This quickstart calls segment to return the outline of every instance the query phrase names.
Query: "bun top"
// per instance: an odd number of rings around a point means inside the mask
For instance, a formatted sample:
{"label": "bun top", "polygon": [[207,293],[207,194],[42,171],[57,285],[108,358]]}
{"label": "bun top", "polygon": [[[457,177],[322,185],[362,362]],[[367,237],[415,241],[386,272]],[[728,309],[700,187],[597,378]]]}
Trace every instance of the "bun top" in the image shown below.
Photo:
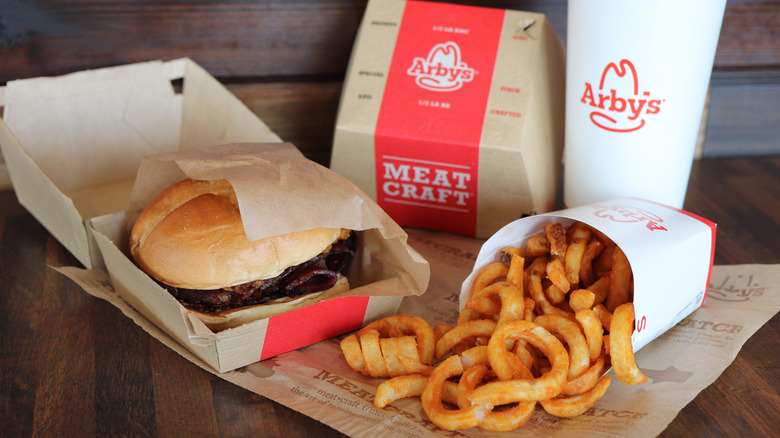
{"label": "bun top", "polygon": [[165,190],[139,216],[132,229],[130,239],[130,252],[141,269],[158,280],[171,286],[193,289],[217,289],[257,280],[275,277],[288,267],[302,263],[321,253],[342,236],[342,229],[318,228],[252,241],[248,240],[245,234],[235,193],[227,180],[197,181],[188,179],[180,182]]}

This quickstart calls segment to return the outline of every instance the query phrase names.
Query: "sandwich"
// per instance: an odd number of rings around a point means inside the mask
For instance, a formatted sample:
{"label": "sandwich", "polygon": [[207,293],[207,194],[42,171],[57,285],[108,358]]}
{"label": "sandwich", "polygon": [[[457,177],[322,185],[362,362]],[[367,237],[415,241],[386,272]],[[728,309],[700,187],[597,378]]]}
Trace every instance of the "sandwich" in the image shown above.
{"label": "sandwich", "polygon": [[227,180],[198,180],[186,179],[164,190],[137,218],[130,233],[129,248],[135,263],[213,331],[219,331],[290,310],[349,289],[349,281],[342,273],[355,254],[357,243],[356,234],[351,230],[339,228],[316,228],[250,241],[246,238],[235,192]]}

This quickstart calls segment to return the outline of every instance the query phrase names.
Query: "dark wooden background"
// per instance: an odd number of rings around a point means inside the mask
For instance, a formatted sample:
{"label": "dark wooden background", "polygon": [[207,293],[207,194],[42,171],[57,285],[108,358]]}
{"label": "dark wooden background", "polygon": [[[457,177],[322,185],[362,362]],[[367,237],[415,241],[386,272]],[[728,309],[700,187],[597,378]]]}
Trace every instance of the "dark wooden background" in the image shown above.
{"label": "dark wooden background", "polygon": [[[366,2],[354,0],[330,1],[298,0],[159,1],[145,0],[87,1],[55,0],[0,0],[0,83],[19,78],[62,74],[80,70],[155,59],[190,57],[225,84],[283,138],[294,143],[315,161],[328,164],[339,93],[354,39]],[[780,154],[780,4],[775,0],[729,0],[716,56],[705,143],[699,154],[707,157]],[[459,3],[533,11],[546,14],[565,42],[567,2],[562,0],[490,1],[453,1]]]}
{"label": "dark wooden background", "polygon": [[[142,331],[108,303],[93,298],[68,279],[47,267],[78,263],[16,200],[11,190],[0,193],[0,400],[0,436],[342,436],[331,428],[199,369]],[[50,75],[156,59],[192,58],[222,82],[284,139],[296,143],[312,160],[328,164],[341,84],[365,1],[259,0],[198,1],[194,0],[0,0],[0,85],[13,79]],[[719,223],[716,264],[780,263],[780,202],[780,157],[723,159],[717,157],[780,155],[780,2],[767,0],[729,0],[718,48],[701,160],[695,162],[685,208]],[[778,315],[753,336],[723,375],[687,406],[664,433],[665,437],[714,436],[769,436],[780,428],[777,401]],[[457,1],[463,3],[544,12],[565,41],[566,34],[566,0]]]}

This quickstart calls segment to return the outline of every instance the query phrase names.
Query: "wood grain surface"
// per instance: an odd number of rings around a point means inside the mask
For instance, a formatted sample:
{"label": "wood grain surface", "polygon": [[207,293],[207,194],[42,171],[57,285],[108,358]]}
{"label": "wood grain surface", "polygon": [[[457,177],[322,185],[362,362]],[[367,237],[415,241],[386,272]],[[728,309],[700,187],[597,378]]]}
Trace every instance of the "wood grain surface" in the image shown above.
{"label": "wood grain surface", "polygon": [[[343,436],[331,428],[272,401],[224,381],[187,361],[147,334],[113,306],[89,295],[49,266],[79,264],[20,204],[11,190],[0,190],[0,379],[0,436]],[[282,138],[295,144],[310,158],[326,166],[329,161],[338,100],[351,48],[366,2],[297,0],[147,1],[4,0],[0,2],[0,84],[19,78],[44,76],[155,59],[192,58],[220,80]],[[685,209],[719,223],[715,264],[780,263],[780,156],[780,110],[780,2],[767,0],[729,0],[716,58],[703,159],[694,163]],[[664,432],[663,437],[766,437],[780,430],[778,349],[780,345],[780,318],[776,316],[749,339],[730,367],[680,413]],[[544,12],[565,40],[566,0],[494,1],[457,1],[453,2]]]}
{"label": "wood grain surface", "polygon": [[283,139],[296,145],[309,158],[325,166],[329,165],[339,99],[342,87],[342,81],[320,81],[317,82],[228,84],[227,88],[234,94],[278,135]]}
{"label": "wood grain surface", "polygon": [[[0,308],[4,309],[0,322],[0,422],[3,436],[309,436],[342,436],[339,432],[292,410],[221,379],[201,369],[155,340],[110,304],[87,294],[74,283],[48,266],[77,265],[77,261],[17,202],[12,191],[1,191],[0,196]],[[709,160],[695,162],[685,209],[719,223],[715,264],[780,263],[780,199],[780,157]],[[780,319],[777,315],[752,336],[725,372],[686,406],[664,432],[662,437],[766,437],[780,429],[778,410]]]}
{"label": "wood grain surface", "polygon": [[[367,2],[358,0],[336,1],[293,0],[284,2],[261,0],[197,1],[163,0],[80,1],[68,0],[3,0],[0,15],[0,85],[15,79],[66,74],[71,72],[156,59],[167,60],[189,56],[223,83],[250,86],[282,82],[307,84],[327,82],[326,87],[343,80],[354,41]],[[770,0],[728,0],[716,54],[708,113],[712,116],[705,125],[704,135],[711,139],[699,151],[699,156],[713,157],[775,155],[780,153],[780,29],[780,3]],[[563,0],[455,0],[450,2],[544,13],[563,40],[566,41],[567,1]],[[7,176],[0,156],[0,187],[8,187],[3,181]],[[296,132],[296,138],[304,136],[303,129]]]}
{"label": "wood grain surface", "polygon": [[[0,82],[18,78],[59,74],[86,69],[156,59],[169,59],[186,56],[192,58],[221,80],[253,78],[343,76],[366,2],[357,0],[337,1],[293,0],[283,2],[266,0],[243,0],[186,2],[177,0],[151,1],[134,0],[106,1],[40,0],[33,2],[18,0],[4,0],[0,18],[0,57],[3,61]],[[728,0],[715,62],[716,70],[780,68],[780,26],[777,2],[769,0]],[[566,18],[567,2],[563,0],[518,0],[456,1],[450,3],[471,4],[544,13],[564,40],[566,36]]]}

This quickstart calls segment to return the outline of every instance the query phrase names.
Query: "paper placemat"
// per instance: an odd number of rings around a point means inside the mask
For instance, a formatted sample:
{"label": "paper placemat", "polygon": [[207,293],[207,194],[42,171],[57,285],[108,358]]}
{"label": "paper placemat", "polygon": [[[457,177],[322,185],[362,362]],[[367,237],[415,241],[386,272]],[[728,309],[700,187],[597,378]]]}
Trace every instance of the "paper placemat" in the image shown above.
{"label": "paper placemat", "polygon": [[[679,412],[730,365],[746,341],[780,310],[780,265],[734,265],[714,267],[707,300],[704,305],[637,353],[635,362],[650,379],[645,384],[628,387],[615,380],[603,398],[589,411],[579,417],[565,419],[551,416],[539,408],[525,425],[511,433],[513,437],[531,436],[566,437],[572,436],[609,437],[619,436],[654,437],[661,433]],[[372,404],[377,385],[384,380],[367,377],[352,370],[343,359],[338,337],[218,376],[298,411],[353,437],[414,437],[501,436],[510,434],[488,432],[476,428],[463,431],[446,431],[438,429],[425,416],[419,398],[402,399],[381,410]],[[457,317],[460,285],[470,272],[483,241],[455,235],[409,229],[409,243],[431,263],[431,279],[429,289],[424,295],[405,297],[398,312],[422,316],[432,325],[440,322],[454,323]],[[152,335],[196,364],[213,372],[113,294],[109,283],[102,280],[100,297],[110,301]],[[78,282],[95,281],[100,276],[79,275],[68,268],[57,268]],[[94,282],[88,289],[97,290]]]}

